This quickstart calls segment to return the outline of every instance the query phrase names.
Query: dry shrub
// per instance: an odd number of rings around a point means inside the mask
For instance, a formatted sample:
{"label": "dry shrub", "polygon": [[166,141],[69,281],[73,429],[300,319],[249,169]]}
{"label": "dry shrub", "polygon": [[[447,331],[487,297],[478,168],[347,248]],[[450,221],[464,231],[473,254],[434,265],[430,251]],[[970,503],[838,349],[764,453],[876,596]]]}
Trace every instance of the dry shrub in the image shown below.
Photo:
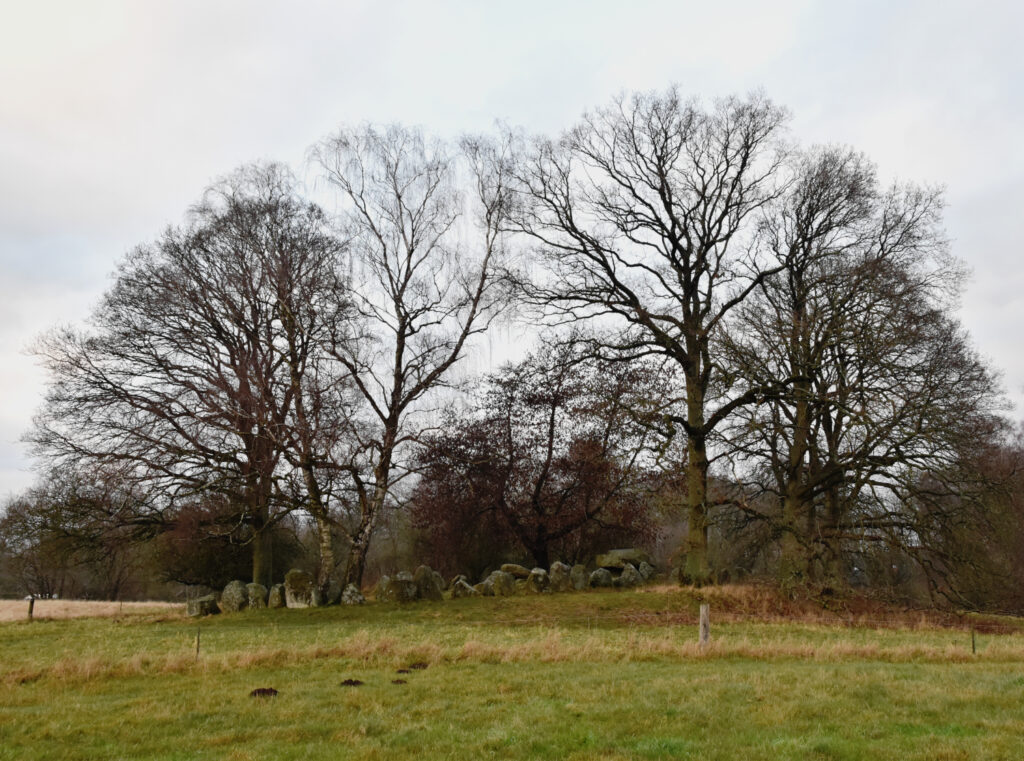
{"label": "dry shrub", "polygon": [[972,624],[979,633],[1006,634],[1024,631],[1021,621],[995,615],[957,613],[953,611],[902,607],[861,593],[824,593],[820,590],[804,590],[802,594],[784,595],[776,586],[767,583],[724,585],[694,589],[665,584],[645,588],[643,592],[659,595],[671,599],[692,598],[690,606],[680,610],[652,612],[621,610],[619,620],[628,623],[696,624],[698,617],[697,603],[709,602],[713,620],[734,623],[746,622],[811,624],[859,628],[925,630],[930,629],[964,629]]}

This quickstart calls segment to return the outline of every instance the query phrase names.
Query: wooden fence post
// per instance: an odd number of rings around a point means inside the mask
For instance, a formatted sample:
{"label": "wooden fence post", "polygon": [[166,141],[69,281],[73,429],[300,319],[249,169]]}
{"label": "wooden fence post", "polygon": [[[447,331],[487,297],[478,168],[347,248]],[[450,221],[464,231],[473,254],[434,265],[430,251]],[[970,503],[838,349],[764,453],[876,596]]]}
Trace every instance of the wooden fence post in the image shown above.
{"label": "wooden fence post", "polygon": [[34,609],[35,597],[33,594],[29,599],[28,614],[28,620],[31,621],[33,620]]}
{"label": "wooden fence post", "polygon": [[707,646],[710,634],[709,607],[708,603],[701,603],[700,608],[699,633],[699,644],[702,649]]}

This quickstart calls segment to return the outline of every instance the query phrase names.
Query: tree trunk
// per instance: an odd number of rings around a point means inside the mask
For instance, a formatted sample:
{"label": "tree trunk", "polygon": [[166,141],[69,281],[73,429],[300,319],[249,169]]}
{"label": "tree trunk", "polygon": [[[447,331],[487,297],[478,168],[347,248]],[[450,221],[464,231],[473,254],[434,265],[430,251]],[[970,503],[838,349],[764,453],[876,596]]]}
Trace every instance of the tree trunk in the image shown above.
{"label": "tree trunk", "polygon": [[838,491],[838,487],[830,487],[825,494],[825,507],[827,518],[824,541],[825,545],[824,556],[824,580],[831,585],[840,587],[844,586],[841,561],[841,551],[839,535],[841,529],[840,502]]}
{"label": "tree trunk", "polygon": [[686,559],[681,581],[700,586],[710,582],[710,571],[708,559],[707,473],[708,461],[705,443],[702,438],[690,437],[688,444],[687,483],[687,506],[688,526],[686,544]]}
{"label": "tree trunk", "polygon": [[[780,582],[784,587],[806,583],[808,568],[806,546],[801,537],[805,524],[807,507],[804,503],[803,483],[805,476],[805,463],[809,440],[809,401],[810,389],[808,381],[800,381],[794,384],[795,414],[792,443],[790,447],[785,475],[785,490],[782,507],[782,535],[779,574]],[[793,370],[799,371],[806,367],[800,343],[795,337],[791,343],[790,353],[793,358]],[[794,317],[795,325],[800,325],[799,313]]]}
{"label": "tree trunk", "polygon": [[807,567],[805,550],[799,536],[799,516],[803,509],[802,499],[799,492],[799,484],[791,481],[787,486],[787,493],[783,499],[782,512],[783,533],[781,540],[781,553],[779,571],[780,582],[783,586],[799,584],[806,580]]}
{"label": "tree trunk", "polygon": [[325,512],[321,509],[314,514],[318,534],[319,556],[319,562],[317,572],[317,584],[322,600],[328,600],[331,579],[335,568],[331,524]]}
{"label": "tree trunk", "polygon": [[805,505],[805,533],[808,543],[806,550],[806,577],[811,584],[820,581],[823,577],[823,540],[818,507],[815,502],[811,501]]}
{"label": "tree trunk", "polygon": [[[698,374],[687,374],[686,379],[688,437],[687,442],[687,536],[685,545],[686,557],[682,575],[679,581],[700,586],[711,582],[708,553],[707,477],[709,465],[706,448],[704,409],[704,387]],[[688,339],[688,348],[692,357],[699,354],[698,347],[692,339]]]}
{"label": "tree trunk", "polygon": [[536,566],[547,570],[550,566],[550,552],[548,542],[544,540],[538,540],[530,549]]}
{"label": "tree trunk", "polygon": [[[252,542],[253,561],[252,580],[269,588],[273,582],[273,563],[272,524],[270,518],[270,498],[271,490],[269,478],[260,478],[259,472],[250,472],[246,499],[246,508],[249,514],[253,533]],[[264,463],[268,458],[258,455],[250,454],[250,462]]]}
{"label": "tree trunk", "polygon": [[[316,582],[322,600],[328,600],[331,581],[335,568],[332,527],[328,509],[323,500],[322,493],[309,457],[307,448],[307,457],[301,469],[309,500],[308,509],[314,519],[317,533],[319,556],[316,578]],[[303,426],[306,426],[304,410],[300,416]]]}
{"label": "tree trunk", "polygon": [[349,554],[348,561],[343,581],[343,585],[347,585],[352,584],[361,589],[366,563],[366,559],[369,545],[368,536],[364,537],[360,532],[353,540]]}
{"label": "tree trunk", "polygon": [[[376,505],[378,497],[375,493],[371,503],[363,508],[359,528],[353,537],[345,573],[342,583],[344,587],[351,583],[361,589],[366,565],[367,556],[378,510]],[[382,493],[379,498],[382,505],[384,497]]]}
{"label": "tree trunk", "polygon": [[253,582],[269,588],[272,584],[273,573],[272,558],[272,530],[265,525],[259,528],[254,528],[254,534],[252,542],[253,558],[253,568],[252,572]]}

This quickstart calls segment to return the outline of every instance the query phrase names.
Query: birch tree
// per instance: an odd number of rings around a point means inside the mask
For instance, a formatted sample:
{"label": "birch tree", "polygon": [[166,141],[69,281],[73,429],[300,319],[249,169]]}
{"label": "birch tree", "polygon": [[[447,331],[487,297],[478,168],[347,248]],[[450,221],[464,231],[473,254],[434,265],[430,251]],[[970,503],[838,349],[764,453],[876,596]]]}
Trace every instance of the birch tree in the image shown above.
{"label": "birch tree", "polygon": [[347,478],[347,519],[344,525],[351,547],[342,582],[360,585],[373,533],[388,500],[394,501],[411,471],[412,451],[430,421],[430,415],[476,336],[482,334],[508,303],[500,272],[504,251],[501,229],[508,208],[506,159],[501,148],[485,141],[465,140],[458,151],[415,130],[394,126],[340,131],[314,147],[312,155],[338,200],[338,221],[349,241],[351,261],[348,283],[356,319],[339,323],[330,352],[345,372],[358,403],[344,448],[336,452],[333,466]]}

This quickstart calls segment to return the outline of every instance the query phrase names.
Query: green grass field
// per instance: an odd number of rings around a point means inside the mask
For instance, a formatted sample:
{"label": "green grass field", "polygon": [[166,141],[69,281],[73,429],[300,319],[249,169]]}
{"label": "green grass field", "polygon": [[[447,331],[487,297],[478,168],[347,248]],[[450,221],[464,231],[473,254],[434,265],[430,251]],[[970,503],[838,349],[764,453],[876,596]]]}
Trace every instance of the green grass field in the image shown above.
{"label": "green grass field", "polygon": [[[703,653],[695,642],[699,592],[664,588],[637,592],[614,591],[518,598],[489,598],[398,606],[372,603],[360,608],[262,611],[214,617],[200,622],[200,653],[196,659],[197,623],[170,613],[0,624],[0,759],[544,759],[1024,759],[1024,631],[1017,620],[978,621],[977,652],[972,655],[970,635],[961,625],[940,627],[928,616],[807,605],[789,610],[768,591],[746,588],[705,591],[712,604],[712,643]],[[260,700],[248,695],[256,687],[275,687],[279,696]]]}

